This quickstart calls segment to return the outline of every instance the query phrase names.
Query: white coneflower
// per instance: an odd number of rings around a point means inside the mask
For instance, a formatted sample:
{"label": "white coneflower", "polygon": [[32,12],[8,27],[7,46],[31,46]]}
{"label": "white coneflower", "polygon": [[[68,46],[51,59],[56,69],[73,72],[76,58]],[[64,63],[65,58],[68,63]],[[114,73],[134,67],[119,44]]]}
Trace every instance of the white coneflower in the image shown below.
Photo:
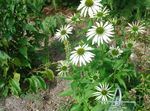
{"label": "white coneflower", "polygon": [[55,38],[60,40],[62,42],[68,39],[69,38],[69,34],[72,34],[73,27],[72,26],[68,24],[68,25],[63,26],[59,29],[57,29],[57,31],[55,35]]}
{"label": "white coneflower", "polygon": [[84,17],[86,17],[88,15],[92,18],[94,14],[95,14],[99,11],[102,6],[100,2],[102,0],[81,0],[81,2],[77,9],[77,10],[81,10],[81,11],[80,15]]}
{"label": "white coneflower", "polygon": [[123,52],[118,46],[116,47],[112,46],[112,48],[111,46],[109,51],[113,58],[114,57],[115,58],[120,56]]}
{"label": "white coneflower", "polygon": [[86,63],[90,63],[91,62],[93,57],[94,57],[94,54],[89,51],[93,50],[93,48],[92,48],[87,45],[81,45],[83,46],[79,45],[78,47],[75,47],[75,50],[71,52],[71,54],[70,58],[73,64],[79,66],[86,65]]}
{"label": "white coneflower", "polygon": [[58,76],[64,77],[68,74],[69,70],[69,62],[67,61],[62,61],[62,60],[58,62],[57,70],[58,72]]}
{"label": "white coneflower", "polygon": [[92,28],[88,30],[87,35],[88,39],[87,37],[87,40],[92,39],[92,44],[93,44],[97,43],[99,47],[100,43],[103,44],[105,41],[107,43],[111,41],[110,37],[113,37],[114,32],[113,29],[114,31],[113,25],[107,22],[106,23],[100,22],[96,22],[96,26],[92,26]]}
{"label": "white coneflower", "polygon": [[92,73],[89,78],[91,81],[91,82],[95,83],[94,82],[100,79],[100,73],[96,72],[97,73]]}
{"label": "white coneflower", "polygon": [[107,14],[108,16],[110,11],[106,8],[108,7],[103,7],[105,8],[101,8],[95,15],[94,13],[94,17],[97,19],[101,19],[107,16]]}
{"label": "white coneflower", "polygon": [[74,14],[70,16],[66,19],[67,24],[68,23],[73,24],[79,22],[80,20],[77,14]]}
{"label": "white coneflower", "polygon": [[113,98],[114,94],[113,93],[112,95],[113,91],[111,91],[111,87],[108,86],[110,85],[103,83],[102,85],[100,82],[99,86],[96,86],[95,88],[97,91],[93,93],[93,96],[96,96],[96,100],[100,101],[102,103],[106,103],[108,100]]}
{"label": "white coneflower", "polygon": [[128,23],[128,25],[127,30],[132,34],[142,34],[146,32],[145,29],[145,27],[143,23],[142,25],[139,21],[137,22],[132,22],[132,24]]}

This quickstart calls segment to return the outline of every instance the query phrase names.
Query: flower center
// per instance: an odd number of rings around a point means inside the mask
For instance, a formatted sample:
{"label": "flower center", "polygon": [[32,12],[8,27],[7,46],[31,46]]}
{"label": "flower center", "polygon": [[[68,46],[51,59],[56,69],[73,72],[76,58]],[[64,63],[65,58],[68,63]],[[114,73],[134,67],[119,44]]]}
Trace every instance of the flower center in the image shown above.
{"label": "flower center", "polygon": [[104,13],[103,15],[103,12],[98,12],[97,15],[99,17],[103,17]]}
{"label": "flower center", "polygon": [[103,27],[99,27],[96,29],[96,33],[99,34],[103,34],[105,30],[104,29]]}
{"label": "flower center", "polygon": [[86,6],[89,7],[93,6],[94,3],[93,0],[86,0],[85,3]]}
{"label": "flower center", "polygon": [[67,67],[66,66],[62,66],[61,70],[62,69],[64,71],[68,70],[67,69]]}
{"label": "flower center", "polygon": [[93,76],[93,79],[96,80],[98,79],[98,76],[94,75],[96,76]]}
{"label": "flower center", "polygon": [[132,30],[133,28],[133,31],[138,31],[138,26],[133,26]]}
{"label": "flower center", "polygon": [[107,95],[108,91],[107,93],[107,89],[106,91],[105,89],[101,91],[102,96],[103,95]]}
{"label": "flower center", "polygon": [[72,20],[73,21],[77,21],[77,17],[72,17],[71,21]]}
{"label": "flower center", "polygon": [[61,33],[61,35],[65,35],[66,34],[66,30],[62,30]]}
{"label": "flower center", "polygon": [[84,48],[79,48],[77,51],[78,56],[79,55],[83,55],[85,52]]}
{"label": "flower center", "polygon": [[115,56],[119,54],[119,51],[117,49],[113,49],[112,51],[112,55],[114,55]]}
{"label": "flower center", "polygon": [[128,43],[127,46],[130,48],[132,48],[133,44],[132,43]]}

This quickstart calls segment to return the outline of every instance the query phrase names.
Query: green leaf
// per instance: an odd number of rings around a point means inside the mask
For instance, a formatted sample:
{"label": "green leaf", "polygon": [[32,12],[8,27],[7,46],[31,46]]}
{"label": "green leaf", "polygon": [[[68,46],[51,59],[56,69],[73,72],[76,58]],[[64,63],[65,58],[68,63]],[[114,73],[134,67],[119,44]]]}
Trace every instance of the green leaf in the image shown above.
{"label": "green leaf", "polygon": [[37,86],[34,81],[30,78],[28,78],[28,79],[30,86],[29,86],[31,91],[36,92],[37,92]]}
{"label": "green leaf", "polygon": [[3,51],[0,50],[0,61],[5,61],[9,59],[10,59],[9,55]]}
{"label": "green leaf", "polygon": [[14,59],[13,57],[12,63],[16,65],[17,66],[21,66],[21,62],[19,58],[15,57]]}
{"label": "green leaf", "polygon": [[114,62],[116,63],[112,66],[114,66],[114,69],[120,69],[122,66],[124,62],[122,61],[124,60],[119,60]]}
{"label": "green leaf", "polygon": [[[8,94],[9,88],[6,86],[2,91],[2,94],[5,98]],[[0,91],[0,93],[1,93],[1,92]]]}
{"label": "green leaf", "polygon": [[49,69],[45,69],[45,71],[41,71],[41,74],[44,74],[42,75],[50,80],[53,80],[54,79],[54,75],[53,71]]}
{"label": "green leaf", "polygon": [[65,91],[64,91],[59,94],[59,96],[71,96],[73,92],[73,90],[69,89]]}
{"label": "green leaf", "polygon": [[27,60],[28,58],[27,50],[28,50],[26,46],[22,46],[24,47],[19,48],[19,51]]}
{"label": "green leaf", "polygon": [[[18,95],[21,91],[19,82],[16,80],[15,79],[11,79],[9,82],[10,87],[12,94]],[[16,92],[17,92],[17,93],[16,94]]]}
{"label": "green leaf", "polygon": [[5,85],[5,81],[4,80],[0,80],[0,89],[2,89]]}
{"label": "green leaf", "polygon": [[25,27],[26,30],[33,31],[37,31],[35,27],[31,24],[26,24]]}
{"label": "green leaf", "polygon": [[126,90],[127,88],[125,82],[120,76],[117,76],[116,78],[118,81],[120,85],[122,85]]}
{"label": "green leaf", "polygon": [[73,106],[70,111],[82,111],[80,104],[77,104],[73,105]]}
{"label": "green leaf", "polygon": [[37,76],[38,82],[39,80],[40,88],[45,89],[47,88],[46,84],[43,78],[39,76]]}
{"label": "green leaf", "polygon": [[10,87],[10,88],[12,95],[19,95],[19,94],[16,88],[12,87]]}

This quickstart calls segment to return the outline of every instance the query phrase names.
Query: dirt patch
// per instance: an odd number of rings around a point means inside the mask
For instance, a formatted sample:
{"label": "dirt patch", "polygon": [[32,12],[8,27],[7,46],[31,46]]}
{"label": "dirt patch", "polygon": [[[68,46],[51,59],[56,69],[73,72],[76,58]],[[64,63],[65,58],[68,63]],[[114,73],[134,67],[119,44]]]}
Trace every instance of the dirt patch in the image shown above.
{"label": "dirt patch", "polygon": [[28,93],[30,94],[23,95],[19,98],[14,96],[8,97],[4,100],[1,100],[0,107],[0,111],[57,111],[61,104],[63,104],[69,101],[70,97],[63,97],[59,96],[59,93],[67,89],[68,87],[69,82],[65,80],[57,80],[57,85],[54,85],[56,86],[50,88],[45,91],[41,91],[40,93],[34,94]]}

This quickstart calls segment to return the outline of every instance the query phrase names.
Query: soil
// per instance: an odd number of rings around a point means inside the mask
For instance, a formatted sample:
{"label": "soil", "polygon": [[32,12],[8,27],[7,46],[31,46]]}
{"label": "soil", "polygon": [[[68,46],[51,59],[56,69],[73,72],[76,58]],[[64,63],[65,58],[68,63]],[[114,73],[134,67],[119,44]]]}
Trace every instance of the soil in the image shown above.
{"label": "soil", "polygon": [[61,80],[57,79],[57,85],[54,85],[54,82],[53,84],[50,88],[45,91],[41,91],[40,93],[34,94],[29,93],[25,95],[21,95],[21,97],[10,96],[10,97],[5,98],[5,100],[1,100],[0,103],[0,111],[58,111],[59,106],[66,103],[69,101],[70,101],[70,97],[63,97],[59,96],[59,92],[60,93],[68,88],[68,81],[64,80]]}

